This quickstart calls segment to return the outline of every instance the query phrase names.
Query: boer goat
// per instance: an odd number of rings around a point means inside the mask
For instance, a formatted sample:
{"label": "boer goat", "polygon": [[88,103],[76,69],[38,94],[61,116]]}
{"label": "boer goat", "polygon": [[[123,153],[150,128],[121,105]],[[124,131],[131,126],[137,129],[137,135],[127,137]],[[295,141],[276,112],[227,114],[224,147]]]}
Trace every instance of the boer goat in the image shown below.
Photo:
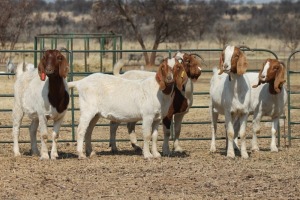
{"label": "boer goat", "polygon": [[30,133],[32,154],[39,155],[36,137],[38,126],[41,136],[41,159],[49,159],[48,151],[46,143],[47,143],[47,136],[48,132],[47,127],[47,121],[50,119],[54,120],[52,137],[53,141],[51,153],[51,159],[55,159],[58,157],[57,148],[57,142],[60,127],[66,112],[69,101],[69,97],[67,84],[65,80],[68,74],[69,69],[69,65],[66,59],[59,50],[47,50],[40,61],[37,69],[27,71],[23,72],[23,65],[19,65],[17,69],[17,79],[14,86],[14,104],[12,116],[13,118],[13,137],[14,145],[13,150],[15,156],[20,156],[18,141],[21,122],[24,114],[28,115],[31,120],[31,124],[29,128]]}
{"label": "boer goat", "polygon": [[276,134],[278,130],[280,116],[285,113],[284,112],[287,101],[287,91],[283,85],[285,81],[284,77],[285,73],[285,67],[283,63],[275,59],[267,59],[264,63],[259,73],[245,73],[253,85],[251,91],[251,114],[253,114],[253,127],[252,150],[257,152],[259,149],[257,141],[257,136],[260,132],[260,122],[262,117],[265,116],[271,117],[272,121],[272,125],[271,134],[272,136],[270,149],[274,152],[278,152],[278,149],[276,145]]}
{"label": "boer goat", "polygon": [[[248,64],[245,55],[239,47],[233,46],[227,46],[223,51],[220,58],[219,68],[220,68],[219,75],[216,69],[214,69],[211,81],[210,94],[211,98],[210,109],[212,120],[212,138],[210,152],[216,152],[215,141],[217,126],[218,115],[221,114],[225,115],[225,123],[228,140],[227,151],[227,157],[235,158],[235,154],[233,146],[234,132],[233,122],[236,120],[240,123],[239,134],[241,138],[241,156],[244,158],[248,158],[248,154],[246,148],[246,134],[245,134],[250,105],[251,86],[248,78],[243,74],[246,72]],[[224,72],[228,74],[221,74]]]}
{"label": "boer goat", "polygon": [[[169,109],[168,114],[163,120],[164,137],[163,150],[163,155],[170,155],[169,145],[170,131],[171,125],[171,121],[174,115],[175,133],[174,150],[179,152],[183,151],[179,144],[179,139],[181,128],[181,123],[184,116],[187,113],[193,102],[193,82],[195,82],[201,74],[201,67],[200,62],[196,59],[195,54],[190,54],[182,53],[178,52],[174,57],[181,61],[183,61],[183,65],[185,69],[188,79],[187,83],[184,86],[184,90],[180,91],[176,88],[175,88],[173,101]],[[151,76],[155,76],[155,73],[146,71],[134,70],[128,71],[120,76],[119,72],[121,67],[121,65],[114,68],[114,75],[117,76],[128,79],[141,79],[146,78]],[[130,135],[130,140],[132,145],[136,150],[141,149],[136,145],[137,141],[135,131],[135,126],[136,122],[127,123],[128,132]],[[119,124],[115,122],[111,121],[110,132],[111,135],[110,144],[113,152],[118,151],[115,143],[116,131]]]}
{"label": "boer goat", "polygon": [[[81,80],[67,83],[70,88],[76,87],[79,93],[80,113],[79,125],[77,131],[77,148],[79,159],[87,157],[83,153],[83,142],[85,136],[86,148],[86,153],[89,157],[94,154],[91,144],[91,135],[94,127],[99,118],[102,117],[117,122],[134,122],[142,120],[144,146],[143,147],[143,154],[145,158],[160,157],[160,154],[157,150],[157,145],[158,127],[162,118],[167,115],[168,110],[173,99],[174,83],[181,91],[187,80],[187,76],[182,65],[174,58],[172,59],[165,59],[158,69],[156,75],[142,80],[128,80],[115,76],[99,73],[93,74]],[[152,154],[149,147],[152,135]]]}

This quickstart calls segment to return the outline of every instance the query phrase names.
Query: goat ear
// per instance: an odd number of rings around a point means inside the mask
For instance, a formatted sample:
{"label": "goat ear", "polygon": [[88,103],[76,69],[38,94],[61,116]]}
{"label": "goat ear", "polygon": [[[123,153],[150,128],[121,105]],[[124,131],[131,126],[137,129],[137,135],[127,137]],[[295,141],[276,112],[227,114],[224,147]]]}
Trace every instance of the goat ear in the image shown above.
{"label": "goat ear", "polygon": [[224,64],[223,56],[224,52],[223,51],[220,57],[219,64],[219,71],[218,75],[221,75],[222,74],[224,70],[223,69],[223,62]]}
{"label": "goat ear", "polygon": [[261,83],[260,79],[256,85],[252,85],[252,88],[257,88]]}
{"label": "goat ear", "polygon": [[44,55],[40,61],[39,65],[38,66],[38,72],[39,76],[42,81],[45,81],[46,77],[45,70],[45,63],[44,65],[45,61],[45,58]]}
{"label": "goat ear", "polygon": [[162,90],[166,89],[166,84],[161,80],[162,78],[161,73],[157,72],[155,78],[157,82],[159,85],[159,89]]}
{"label": "goat ear", "polygon": [[248,62],[247,62],[245,54],[241,51],[240,50],[240,54],[237,64],[237,74],[240,75],[244,74],[246,71],[248,66]]}
{"label": "goat ear", "polygon": [[[166,87],[166,86],[163,80],[161,79],[163,79],[162,76],[163,76],[162,73],[161,68],[160,66],[157,72],[155,77],[158,84],[159,84],[159,88],[160,90],[164,90]],[[162,65],[165,63],[160,64]]]}
{"label": "goat ear", "polygon": [[61,53],[58,57],[60,63],[59,68],[59,75],[64,78],[66,78],[68,74],[69,70],[69,65],[67,60]]}
{"label": "goat ear", "polygon": [[282,85],[282,84],[286,82],[286,80],[284,78],[285,73],[285,69],[283,65],[281,63],[280,66],[277,71],[274,83],[274,91],[275,89],[276,93],[280,93]]}

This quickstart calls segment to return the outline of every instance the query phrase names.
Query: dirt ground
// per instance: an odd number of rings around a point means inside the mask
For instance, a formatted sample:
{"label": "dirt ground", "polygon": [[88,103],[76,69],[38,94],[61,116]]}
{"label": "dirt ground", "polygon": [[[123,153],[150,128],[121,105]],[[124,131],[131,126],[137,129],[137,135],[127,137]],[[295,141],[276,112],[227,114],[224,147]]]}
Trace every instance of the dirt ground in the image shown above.
{"label": "dirt ground", "polygon": [[[182,153],[174,153],[169,157],[163,157],[159,159],[145,160],[140,152],[135,152],[128,141],[118,143],[119,153],[111,154],[108,142],[93,142],[93,147],[96,152],[94,157],[83,160],[77,160],[76,142],[60,142],[58,148],[59,156],[57,160],[40,161],[38,157],[30,156],[30,143],[20,143],[22,156],[18,158],[13,158],[12,143],[0,143],[0,199],[106,199],[229,199],[300,199],[300,140],[292,140],[292,146],[288,148],[286,139],[281,137],[280,142],[279,153],[270,152],[270,138],[259,138],[260,152],[251,152],[251,140],[247,139],[247,149],[250,156],[248,160],[242,159],[237,150],[235,159],[226,158],[225,140],[217,140],[217,153],[209,153],[211,132],[210,124],[192,124],[198,121],[209,122],[210,118],[207,109],[191,109],[184,119],[188,124],[183,124],[180,143],[185,152]],[[109,127],[96,127],[93,134],[93,139],[107,140],[109,133]],[[196,92],[207,91],[209,84],[210,75],[203,75],[196,85]],[[11,141],[11,128],[0,128],[1,141]],[[194,106],[207,105],[210,96],[195,96]],[[3,112],[1,116],[0,125],[11,125],[11,112]],[[60,140],[71,140],[70,127],[61,127]],[[118,139],[128,139],[125,126],[121,126],[118,131]],[[263,124],[261,136],[270,136],[270,126],[267,122]],[[13,81],[3,77],[2,85],[6,88],[11,88]],[[28,140],[28,129],[22,129],[20,137],[22,141]],[[1,103],[2,108],[11,108],[11,99]],[[225,137],[223,125],[220,125],[218,137]],[[160,127],[160,140],[158,144],[159,151],[162,152],[162,132]],[[247,136],[251,138],[251,122],[247,128]],[[137,127],[138,138],[141,139],[140,127]],[[65,122],[70,122],[69,112]],[[297,126],[292,131],[298,133]],[[142,147],[142,140],[138,144]],[[49,141],[48,148],[52,145]],[[170,143],[171,149],[174,144]]]}
{"label": "dirt ground", "polygon": [[[246,160],[237,155],[236,159],[230,159],[225,156],[225,141],[217,141],[218,147],[217,152],[213,154],[209,153],[210,141],[181,141],[182,146],[186,151],[181,154],[174,154],[170,157],[163,157],[159,159],[145,160],[140,152],[134,152],[127,141],[118,144],[119,153],[115,155],[111,153],[107,143],[95,143],[94,145],[97,155],[89,159],[83,160],[77,160],[74,143],[59,143],[59,160],[40,161],[38,157],[29,156],[29,144],[23,144],[23,156],[19,158],[12,157],[12,144],[1,144],[0,157],[1,164],[0,169],[0,199],[7,199],[300,199],[300,158],[299,154],[300,144],[296,140],[290,148],[281,147],[279,153],[271,153],[268,148],[269,140],[262,146],[263,139],[260,140],[262,151],[250,154],[250,158]],[[158,146],[161,150],[161,141]]]}

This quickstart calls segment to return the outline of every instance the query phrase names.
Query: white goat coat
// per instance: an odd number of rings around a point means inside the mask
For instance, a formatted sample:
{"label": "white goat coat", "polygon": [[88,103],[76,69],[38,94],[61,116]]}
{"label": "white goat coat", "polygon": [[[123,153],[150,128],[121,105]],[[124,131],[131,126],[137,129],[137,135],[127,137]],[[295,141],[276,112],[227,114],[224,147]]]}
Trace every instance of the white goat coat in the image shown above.
{"label": "white goat coat", "polygon": [[[94,120],[95,115],[117,122],[135,122],[143,119],[144,150],[143,151],[145,158],[156,157],[160,156],[156,146],[157,129],[160,121],[167,113],[170,105],[173,99],[171,95],[166,95],[159,89],[159,85],[156,81],[155,76],[150,77],[142,80],[129,80],[114,76],[98,73],[89,76],[81,80],[67,83],[69,87],[76,87],[78,91],[81,115],[78,130],[78,143],[77,150],[79,154],[79,158],[85,157],[82,152],[83,144],[83,137],[86,133],[87,128],[91,120]],[[86,149],[87,153],[91,153],[90,135],[86,135]],[[152,135],[153,140],[152,149],[153,156],[149,150],[149,144],[151,136],[151,131],[152,127],[154,131]],[[88,130],[87,134],[92,134]]]}
{"label": "white goat coat", "polygon": [[[98,114],[107,119],[119,122],[132,122],[142,120],[142,117],[149,115],[155,120],[160,120],[162,116],[165,116],[168,110],[168,106],[170,103],[171,95],[162,95],[154,76],[144,80],[128,80],[113,76],[99,73],[95,73],[81,80],[67,83],[71,87],[75,86],[79,92],[79,96],[80,108],[84,108],[83,113],[93,113]],[[168,101],[168,104],[162,104]]]}
{"label": "white goat coat", "polygon": [[[251,101],[250,114],[253,114],[253,131],[252,150],[259,150],[257,140],[256,134],[258,134],[260,130],[260,121],[263,116],[271,117],[272,121],[272,128],[271,133],[272,131],[271,151],[278,151],[276,144],[276,132],[278,131],[279,119],[282,114],[284,114],[285,108],[287,101],[287,92],[284,86],[280,93],[275,95],[269,92],[269,83],[259,85],[256,89],[251,87]],[[254,85],[258,83],[258,79],[259,73],[246,73],[246,75],[250,81],[251,85]]]}
{"label": "white goat coat", "polygon": [[[176,113],[174,116],[175,135],[174,150],[179,152],[183,151],[179,144],[179,136],[181,129],[181,123],[184,116],[189,110],[193,103],[193,82],[189,77],[188,79],[184,86],[185,90],[182,94],[187,100],[187,102],[188,106],[186,111],[181,113]],[[147,78],[152,76],[155,77],[155,72],[136,70],[132,70],[128,71],[123,74],[118,74],[119,68],[122,66],[116,66],[114,72],[115,75],[123,78],[132,80],[143,79]],[[163,127],[164,131],[163,154],[164,155],[170,155],[169,144],[170,133],[170,129],[167,129],[164,125]],[[114,126],[113,128],[111,127],[111,135],[110,144],[113,152],[117,152],[116,142],[115,144],[116,130],[118,126],[119,125],[115,123],[111,123],[111,126]],[[135,133],[134,129],[135,123],[127,125],[130,136],[131,143],[134,148],[139,148],[136,144],[137,142]]]}
{"label": "white goat coat", "polygon": [[234,113],[235,115],[239,115],[239,113],[249,113],[250,101],[250,83],[248,79],[245,75],[240,75],[232,74],[230,82],[228,74],[224,74],[218,75],[217,69],[213,69],[213,76],[210,83],[211,83],[210,91],[211,99],[214,111],[220,114],[225,115],[227,111],[227,113]]}
{"label": "white goat coat", "polygon": [[[273,118],[280,117],[281,114],[284,113],[286,102],[287,104],[287,92],[285,88],[286,87],[282,87],[282,91],[278,94],[274,95],[269,92],[269,85],[270,84],[266,83],[265,84],[261,84],[256,88],[252,88],[251,86],[251,105],[250,109],[251,115],[254,111],[256,114],[259,109],[261,116],[270,116],[273,120]],[[246,73],[251,85],[257,84],[258,82],[258,74],[260,73],[256,73],[252,72],[254,73]]]}
{"label": "white goat coat", "polygon": [[[27,71],[23,73],[23,65],[18,65],[17,72],[17,79],[14,86],[14,99],[13,118],[14,152],[16,157],[20,155],[19,149],[18,140],[19,131],[22,119],[25,113],[32,121],[30,128],[31,143],[33,154],[39,154],[37,147],[36,133],[38,126],[41,133],[41,135],[47,135],[47,121],[50,119],[54,120],[53,129],[53,143],[51,153],[51,158],[54,159],[58,156],[57,152],[56,141],[56,135],[58,135],[59,129],[66,112],[58,113],[55,107],[50,104],[48,97],[48,93],[49,81],[47,77],[45,81],[41,81],[37,69]],[[48,152],[46,145],[42,141],[41,159],[49,159]],[[67,92],[68,91],[66,82],[64,79],[64,84]]]}
{"label": "white goat coat", "polygon": [[[233,141],[234,133],[233,123],[235,119],[238,119],[241,126],[240,133],[245,134],[246,125],[248,117],[250,106],[251,88],[249,79],[244,75],[231,74],[231,80],[229,80],[229,75],[224,73],[218,76],[218,71],[215,67],[213,70],[213,76],[211,80],[210,94],[211,98],[211,104],[210,106],[212,118],[212,136],[211,151],[214,152],[216,151],[215,142],[215,138],[217,123],[218,114],[222,114],[225,115],[225,121],[228,137],[228,145],[227,156],[234,157]],[[248,153],[247,155],[245,140],[242,140],[242,146],[241,153],[243,158],[248,158]]]}
{"label": "white goat coat", "polygon": [[[36,69],[25,72],[19,76],[19,71],[18,69],[17,79],[14,86],[15,96],[15,106],[22,109],[23,112],[27,114],[30,119],[34,119],[40,116],[44,116],[48,119],[55,120],[59,120],[64,116],[65,112],[59,114],[56,110],[56,108],[51,105],[48,98],[48,92],[49,82],[48,77],[45,81],[41,81],[38,75],[38,70]],[[64,80],[66,89],[67,91],[67,84]]]}

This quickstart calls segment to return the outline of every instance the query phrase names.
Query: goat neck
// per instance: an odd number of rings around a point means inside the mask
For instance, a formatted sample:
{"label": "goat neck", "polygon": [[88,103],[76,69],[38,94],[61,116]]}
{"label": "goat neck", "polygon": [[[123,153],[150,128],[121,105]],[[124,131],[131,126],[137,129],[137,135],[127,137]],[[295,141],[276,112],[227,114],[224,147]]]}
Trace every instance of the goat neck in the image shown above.
{"label": "goat neck", "polygon": [[49,89],[48,98],[51,105],[56,108],[59,113],[61,113],[66,110],[69,103],[69,95],[65,88],[65,85],[64,80],[62,77],[58,76],[50,76],[49,78],[48,76],[49,85]]}
{"label": "goat neck", "polygon": [[279,91],[278,93],[274,88],[275,84],[274,85],[275,80],[272,80],[268,82],[269,84],[269,90],[270,94],[276,95],[280,93],[281,93],[282,89],[282,85],[281,85],[278,87]]}
{"label": "goat neck", "polygon": [[164,90],[161,91],[166,95],[170,95],[173,91],[174,87],[174,82],[168,82],[170,83],[165,82],[166,87],[165,88]]}

